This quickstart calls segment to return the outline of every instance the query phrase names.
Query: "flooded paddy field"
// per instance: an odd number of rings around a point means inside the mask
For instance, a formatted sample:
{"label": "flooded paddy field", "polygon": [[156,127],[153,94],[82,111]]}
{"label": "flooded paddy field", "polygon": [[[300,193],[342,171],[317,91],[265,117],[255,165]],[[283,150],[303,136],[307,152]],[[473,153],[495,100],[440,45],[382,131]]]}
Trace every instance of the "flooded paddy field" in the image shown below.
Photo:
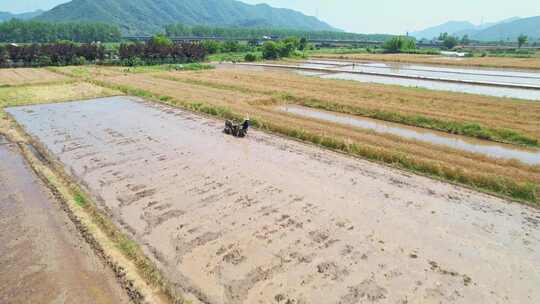
{"label": "flooded paddy field", "polygon": [[383,121],[332,112],[328,111],[311,109],[306,107],[290,105],[280,106],[279,110],[297,115],[338,123],[360,128],[373,130],[378,133],[387,133],[410,139],[417,140],[450,147],[456,149],[485,155],[489,157],[507,159],[515,159],[527,164],[534,165],[540,165],[540,150],[536,149],[521,149],[515,146],[494,143],[475,139],[463,136],[453,135],[446,133],[426,130]]}
{"label": "flooded paddy field", "polygon": [[88,189],[113,219],[140,243],[168,277],[185,292],[194,294],[204,303],[357,303],[363,301],[383,303],[411,302],[478,303],[534,303],[540,301],[540,270],[536,266],[540,261],[540,211],[454,186],[275,136],[255,131],[246,139],[230,138],[221,132],[223,122],[198,116],[184,111],[127,97],[115,97],[90,101],[20,107],[6,109],[23,128],[66,167],[66,171]]}
{"label": "flooded paddy field", "polygon": [[521,84],[535,86],[540,86],[540,71],[528,70],[506,69],[462,67],[410,64],[375,62],[333,61],[309,60],[300,66],[326,66],[335,67],[343,71],[353,71],[394,74],[406,76],[417,76],[437,78],[444,78],[458,80],[480,81],[485,82]]}
{"label": "flooded paddy field", "polygon": [[127,294],[117,281],[116,276],[101,258],[96,255],[91,247],[84,239],[56,199],[28,166],[16,145],[10,143],[0,135],[0,283],[0,303],[79,303],[84,304],[101,303],[106,304],[131,303]]}
{"label": "flooded paddy field", "polygon": [[[292,65],[284,65],[280,66],[293,69],[297,66],[300,74],[308,76],[315,76],[332,79],[350,80],[368,83],[374,83],[424,88],[432,90],[467,93],[499,97],[505,97],[532,100],[540,100],[540,73],[523,71],[483,69],[472,69],[415,65],[410,65],[362,62],[350,62],[311,60],[306,62],[296,62]],[[279,68],[280,65],[266,65],[270,67]]]}

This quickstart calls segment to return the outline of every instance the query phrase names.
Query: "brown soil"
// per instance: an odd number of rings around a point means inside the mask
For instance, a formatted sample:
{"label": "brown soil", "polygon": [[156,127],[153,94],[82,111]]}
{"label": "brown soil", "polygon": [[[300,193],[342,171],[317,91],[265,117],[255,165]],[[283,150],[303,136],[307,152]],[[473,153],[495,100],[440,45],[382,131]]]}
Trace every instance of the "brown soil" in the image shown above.
{"label": "brown soil", "polygon": [[93,250],[86,242],[57,201],[26,164],[15,145],[0,142],[0,269],[0,303],[129,303],[129,298],[114,274],[100,258],[95,255]]}
{"label": "brown soil", "polygon": [[215,303],[536,303],[540,300],[540,271],[537,266],[540,261],[540,212],[534,209],[450,185],[256,131],[243,140],[221,134],[222,122],[204,118],[168,107],[119,97],[91,102],[25,107],[9,110],[23,127],[66,166],[66,170],[92,193],[107,213],[145,248],[169,279],[177,283],[179,289],[196,294],[202,302]]}

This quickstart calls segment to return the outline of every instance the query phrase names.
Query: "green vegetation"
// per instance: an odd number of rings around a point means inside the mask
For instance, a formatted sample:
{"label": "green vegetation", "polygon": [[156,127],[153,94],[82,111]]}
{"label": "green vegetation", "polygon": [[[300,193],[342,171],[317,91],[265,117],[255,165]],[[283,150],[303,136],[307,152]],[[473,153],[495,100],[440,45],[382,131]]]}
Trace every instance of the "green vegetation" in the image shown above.
{"label": "green vegetation", "polygon": [[87,203],[85,198],[79,193],[75,193],[77,194],[74,194],[74,202],[80,207],[85,207]]}
{"label": "green vegetation", "polygon": [[207,57],[209,61],[214,62],[240,62],[245,61],[245,59],[248,54],[252,54],[258,58],[262,58],[262,52],[260,51],[249,51],[247,52],[225,53],[214,54]]}
{"label": "green vegetation", "polygon": [[102,23],[82,23],[78,22],[70,23],[54,23],[34,21],[11,20],[6,22],[0,23],[0,42],[9,43],[45,43],[63,40],[88,43],[93,42],[115,42],[120,41],[121,37],[120,31],[118,27]]}
{"label": "green vegetation", "polygon": [[263,59],[270,60],[276,60],[281,58],[294,57],[301,57],[304,55],[298,52],[301,48],[303,51],[306,47],[306,43],[302,41],[296,37],[290,37],[283,40],[276,42],[272,41],[268,41],[263,44],[262,49],[262,55]]}
{"label": "green vegetation", "polygon": [[173,37],[188,36],[219,37],[229,39],[263,39],[263,37],[278,37],[280,38],[294,36],[308,39],[329,40],[337,40],[384,41],[393,36],[389,35],[373,34],[369,35],[335,31],[315,30],[306,30],[292,29],[269,27],[222,27],[204,26],[200,25],[196,26],[188,26],[176,23],[165,26],[165,31],[168,36]]}
{"label": "green vegetation", "polygon": [[216,68],[213,65],[197,63],[190,63],[186,64],[168,64],[162,65],[140,66],[130,67],[125,69],[124,72],[133,73],[144,73],[148,72],[169,71],[188,71],[207,70]]}
{"label": "green vegetation", "polygon": [[452,49],[459,44],[459,39],[456,37],[445,32],[446,33],[441,33],[438,39],[443,42],[444,47],[447,49]]}
{"label": "green vegetation", "polygon": [[236,1],[215,1],[207,2],[184,0],[80,0],[69,2],[58,6],[36,18],[39,20],[57,22],[70,22],[74,21],[87,22],[106,22],[120,27],[123,33],[128,35],[151,34],[162,32],[164,25],[173,24],[179,22],[190,25],[202,24],[220,26],[231,26],[247,28],[289,28],[311,30],[315,31],[324,30],[330,31],[334,30],[331,26],[315,18],[307,16],[295,11],[286,9],[276,9],[263,5],[250,5]]}
{"label": "green vegetation", "polygon": [[527,36],[523,34],[522,34],[517,38],[519,47],[520,49],[523,45],[527,44],[528,40],[528,36]]}
{"label": "green vegetation", "polygon": [[399,36],[397,36],[392,38],[385,42],[383,46],[386,52],[391,53],[395,53],[408,52],[416,49],[416,45],[415,40],[407,37]]}

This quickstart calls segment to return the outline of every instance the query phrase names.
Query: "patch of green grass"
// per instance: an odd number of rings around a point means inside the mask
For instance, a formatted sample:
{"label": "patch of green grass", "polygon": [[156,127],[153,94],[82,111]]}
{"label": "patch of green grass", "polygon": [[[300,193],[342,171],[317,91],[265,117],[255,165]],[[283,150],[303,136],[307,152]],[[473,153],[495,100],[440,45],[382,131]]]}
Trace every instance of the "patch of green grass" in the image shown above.
{"label": "patch of green grass", "polygon": [[74,200],[77,205],[84,208],[86,207],[87,203],[86,199],[79,193],[76,193],[74,196]]}
{"label": "patch of green grass", "polygon": [[258,58],[262,58],[262,52],[237,52],[233,53],[221,53],[209,55],[207,60],[213,62],[244,62],[245,60],[245,56],[248,54],[252,54],[256,56]]}
{"label": "patch of green grass", "polygon": [[140,66],[130,67],[123,69],[124,72],[133,73],[146,73],[150,72],[173,71],[188,71],[207,70],[216,68],[213,65],[197,63],[189,63],[185,64],[172,64],[160,65]]}

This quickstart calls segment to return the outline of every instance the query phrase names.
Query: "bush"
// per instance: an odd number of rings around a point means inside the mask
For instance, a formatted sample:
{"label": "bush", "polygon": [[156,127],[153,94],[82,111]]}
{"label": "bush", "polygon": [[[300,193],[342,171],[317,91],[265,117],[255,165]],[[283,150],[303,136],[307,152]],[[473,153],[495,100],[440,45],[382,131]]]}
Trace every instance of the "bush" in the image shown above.
{"label": "bush", "polygon": [[257,61],[257,56],[255,54],[249,53],[247,55],[246,53],[244,60],[247,62],[253,62]]}
{"label": "bush", "polygon": [[264,59],[269,60],[275,60],[279,58],[280,56],[280,50],[277,43],[272,41],[268,41],[263,44],[262,51],[262,55]]}
{"label": "bush", "polygon": [[396,36],[385,42],[383,46],[386,52],[395,53],[411,51],[416,49],[416,41],[410,38],[400,36]]}
{"label": "bush", "polygon": [[211,40],[206,40],[201,43],[202,47],[206,50],[208,54],[214,54],[218,53],[222,51],[221,43],[217,41]]}

